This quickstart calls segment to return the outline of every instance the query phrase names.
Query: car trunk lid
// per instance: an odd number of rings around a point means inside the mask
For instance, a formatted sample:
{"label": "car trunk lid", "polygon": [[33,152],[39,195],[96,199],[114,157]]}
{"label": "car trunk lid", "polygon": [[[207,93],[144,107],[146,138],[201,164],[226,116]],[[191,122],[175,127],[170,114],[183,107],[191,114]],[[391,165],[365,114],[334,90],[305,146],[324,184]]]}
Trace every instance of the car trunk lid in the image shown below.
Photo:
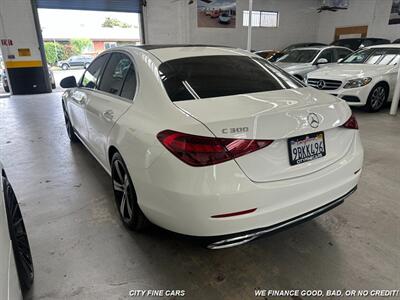
{"label": "car trunk lid", "polygon": [[[330,95],[308,88],[300,88],[223,97],[174,102],[176,106],[206,126],[216,137],[223,138],[248,139],[262,139],[275,140],[272,144],[265,148],[235,159],[238,165],[251,180],[257,182],[273,181],[291,178],[314,172],[331,164],[342,157],[349,149],[354,134],[351,130],[337,129],[350,117],[351,112],[347,104]],[[309,162],[293,166],[289,164],[288,145],[288,138],[300,136],[318,132],[325,132],[326,156]],[[315,114],[320,122],[316,128],[311,127],[308,120],[310,114]]]}

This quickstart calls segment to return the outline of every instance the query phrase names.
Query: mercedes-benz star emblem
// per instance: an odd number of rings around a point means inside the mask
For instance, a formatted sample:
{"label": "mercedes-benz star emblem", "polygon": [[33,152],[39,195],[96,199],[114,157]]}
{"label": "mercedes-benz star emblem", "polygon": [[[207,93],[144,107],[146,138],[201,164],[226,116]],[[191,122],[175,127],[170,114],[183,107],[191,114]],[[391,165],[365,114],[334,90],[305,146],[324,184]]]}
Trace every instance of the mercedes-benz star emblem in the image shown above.
{"label": "mercedes-benz star emblem", "polygon": [[318,116],[314,113],[310,113],[308,116],[308,122],[312,128],[316,128],[318,127],[320,122]]}
{"label": "mercedes-benz star emblem", "polygon": [[325,86],[325,81],[321,80],[319,81],[318,81],[317,85],[318,89],[323,89]]}

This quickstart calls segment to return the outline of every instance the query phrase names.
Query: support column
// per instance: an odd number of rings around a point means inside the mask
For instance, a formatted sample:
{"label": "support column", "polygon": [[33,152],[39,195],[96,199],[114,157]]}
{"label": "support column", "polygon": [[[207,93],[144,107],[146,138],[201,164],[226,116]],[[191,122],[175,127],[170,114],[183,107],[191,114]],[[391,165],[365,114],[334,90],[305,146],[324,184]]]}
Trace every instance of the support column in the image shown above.
{"label": "support column", "polygon": [[8,80],[12,93],[16,95],[27,94],[33,94],[51,92],[51,86],[43,49],[43,43],[41,40],[41,34],[36,13],[36,7],[33,6],[31,0],[2,0],[0,3],[0,44],[4,62],[8,76]]}
{"label": "support column", "polygon": [[[399,68],[397,78],[396,86],[395,88],[391,106],[390,113],[392,115],[396,115],[398,110],[399,103],[400,97],[400,66]],[[400,59],[398,63],[399,65],[400,63]]]}
{"label": "support column", "polygon": [[252,20],[253,4],[253,0],[249,0],[249,18],[248,31],[247,48],[248,51],[251,51],[252,43]]}

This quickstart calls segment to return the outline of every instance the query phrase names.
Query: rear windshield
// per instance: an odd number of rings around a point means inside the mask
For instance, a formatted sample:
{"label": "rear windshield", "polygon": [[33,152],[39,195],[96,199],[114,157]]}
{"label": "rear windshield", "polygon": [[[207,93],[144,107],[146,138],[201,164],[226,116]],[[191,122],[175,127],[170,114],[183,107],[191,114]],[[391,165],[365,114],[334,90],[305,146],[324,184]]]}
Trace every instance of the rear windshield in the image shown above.
{"label": "rear windshield", "polygon": [[160,77],[169,96],[172,101],[178,101],[219,97],[260,92],[279,90],[283,89],[305,87],[302,83],[295,78],[278,68],[273,66],[265,60],[261,58],[242,56],[203,56],[197,57],[185,58],[167,61],[160,65],[159,70]]}
{"label": "rear windshield", "polygon": [[361,44],[362,40],[360,39],[342,39],[344,40],[339,40],[335,41],[330,45],[332,45],[344,47],[355,50],[359,48]]}

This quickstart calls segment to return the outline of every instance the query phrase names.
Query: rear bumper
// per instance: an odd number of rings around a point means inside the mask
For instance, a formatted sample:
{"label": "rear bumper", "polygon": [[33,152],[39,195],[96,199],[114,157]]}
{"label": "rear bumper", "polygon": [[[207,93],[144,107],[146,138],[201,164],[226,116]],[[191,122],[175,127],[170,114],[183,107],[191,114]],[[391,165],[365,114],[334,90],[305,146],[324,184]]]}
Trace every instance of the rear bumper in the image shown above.
{"label": "rear bumper", "polygon": [[231,235],[212,237],[208,238],[211,240],[215,240],[215,242],[211,242],[206,248],[213,249],[220,249],[232,247],[244,244],[262,236],[280,231],[307,221],[312,219],[334,208],[343,203],[346,198],[356,191],[357,185],[346,194],[331,202],[318,208],[306,213],[283,222],[267,227]]}
{"label": "rear bumper", "polygon": [[[200,237],[210,237],[233,234],[266,228],[291,220],[320,208],[340,198],[357,186],[360,177],[363,159],[363,149],[357,132],[348,152],[342,158],[330,165],[318,171],[304,176],[271,182],[257,183],[249,180],[235,162],[231,161],[211,167],[199,168],[190,167],[180,162],[168,152],[164,152],[151,166],[138,176],[133,171],[133,180],[138,197],[138,203],[144,213],[149,220],[159,226],[181,234]],[[212,216],[249,210],[256,208],[253,212],[241,215],[219,218],[213,218]]]}

